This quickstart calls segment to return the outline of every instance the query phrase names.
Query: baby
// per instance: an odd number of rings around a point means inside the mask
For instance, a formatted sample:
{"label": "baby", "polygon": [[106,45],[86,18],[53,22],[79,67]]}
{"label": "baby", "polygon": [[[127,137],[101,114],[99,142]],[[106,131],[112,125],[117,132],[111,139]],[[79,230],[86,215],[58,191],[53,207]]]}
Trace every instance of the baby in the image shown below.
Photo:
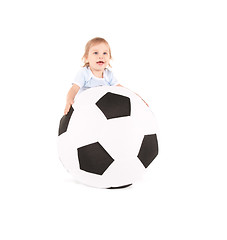
{"label": "baby", "polygon": [[[64,112],[65,116],[68,113],[71,106],[74,102],[74,99],[77,93],[80,93],[85,90],[92,87],[103,86],[107,85],[108,86],[117,86],[124,87],[119,84],[115,77],[114,77],[112,72],[106,67],[110,65],[110,60],[112,59],[110,46],[106,40],[102,38],[96,37],[87,42],[85,48],[85,52],[82,58],[84,64],[83,68],[79,71],[74,79],[73,85],[70,89],[67,95],[67,99],[65,108]],[[149,105],[142,99],[147,105]]]}
{"label": "baby", "polygon": [[70,89],[67,95],[67,99],[64,114],[67,114],[71,106],[74,102],[74,99],[77,93],[80,93],[85,90],[92,87],[103,86],[107,85],[108,86],[122,86],[118,82],[114,77],[112,72],[106,67],[110,65],[110,60],[112,59],[110,47],[107,41],[102,38],[97,37],[92,39],[86,44],[85,48],[85,52],[82,59],[84,63],[83,68],[79,71],[74,79],[73,85]]}

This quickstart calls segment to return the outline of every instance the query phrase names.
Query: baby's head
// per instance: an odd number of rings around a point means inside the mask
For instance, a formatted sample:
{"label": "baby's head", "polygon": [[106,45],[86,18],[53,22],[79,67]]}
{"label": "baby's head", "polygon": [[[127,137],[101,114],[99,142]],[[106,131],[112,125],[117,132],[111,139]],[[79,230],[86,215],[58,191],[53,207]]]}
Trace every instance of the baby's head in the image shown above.
{"label": "baby's head", "polygon": [[[83,56],[82,59],[83,63],[84,61],[84,66],[82,67],[87,67],[91,65],[93,63],[91,62],[97,61],[97,58],[103,58],[103,60],[105,60],[104,66],[106,67],[106,65],[110,66],[109,61],[110,60],[112,59],[110,46],[109,45],[107,41],[103,38],[97,37],[88,41],[85,47],[85,51]],[[100,66],[102,65],[100,62]]]}

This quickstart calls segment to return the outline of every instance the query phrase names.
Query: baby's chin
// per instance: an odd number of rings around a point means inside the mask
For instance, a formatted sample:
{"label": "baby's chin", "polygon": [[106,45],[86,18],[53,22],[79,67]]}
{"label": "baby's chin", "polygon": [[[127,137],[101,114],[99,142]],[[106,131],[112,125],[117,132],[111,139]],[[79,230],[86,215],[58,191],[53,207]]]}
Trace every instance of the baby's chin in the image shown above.
{"label": "baby's chin", "polygon": [[104,71],[106,67],[104,66],[92,66],[94,67],[90,66],[90,68],[93,72],[94,71],[98,72],[99,71],[103,72]]}

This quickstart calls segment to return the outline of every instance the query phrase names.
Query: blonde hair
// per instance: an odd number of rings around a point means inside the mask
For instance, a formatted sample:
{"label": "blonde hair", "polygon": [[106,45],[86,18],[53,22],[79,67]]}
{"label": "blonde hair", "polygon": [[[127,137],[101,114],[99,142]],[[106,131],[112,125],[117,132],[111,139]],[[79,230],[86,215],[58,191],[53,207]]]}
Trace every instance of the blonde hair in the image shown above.
{"label": "blonde hair", "polygon": [[[88,41],[85,47],[85,51],[83,56],[82,59],[82,60],[84,63],[83,67],[88,67],[89,65],[88,61],[87,63],[86,60],[88,57],[89,51],[92,46],[97,45],[101,43],[105,43],[108,46],[109,50],[109,55],[111,60],[112,58],[111,51],[110,47],[108,43],[104,38],[96,37]],[[109,66],[111,67],[110,63]]]}

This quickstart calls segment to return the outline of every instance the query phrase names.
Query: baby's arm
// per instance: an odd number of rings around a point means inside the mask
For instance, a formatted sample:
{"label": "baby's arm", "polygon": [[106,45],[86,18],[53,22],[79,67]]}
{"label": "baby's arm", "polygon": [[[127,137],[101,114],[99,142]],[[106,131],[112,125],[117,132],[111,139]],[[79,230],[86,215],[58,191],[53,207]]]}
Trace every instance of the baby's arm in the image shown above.
{"label": "baby's arm", "polygon": [[68,112],[71,106],[74,102],[74,99],[80,88],[77,84],[73,84],[73,85],[70,89],[67,95],[66,105],[65,107],[64,114],[66,115]]}

